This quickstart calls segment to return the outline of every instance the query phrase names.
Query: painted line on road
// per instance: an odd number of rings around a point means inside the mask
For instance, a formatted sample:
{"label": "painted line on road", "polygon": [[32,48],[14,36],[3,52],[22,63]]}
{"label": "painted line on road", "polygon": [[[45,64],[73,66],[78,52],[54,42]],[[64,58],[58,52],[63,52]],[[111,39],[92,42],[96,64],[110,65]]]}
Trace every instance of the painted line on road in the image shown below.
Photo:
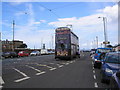
{"label": "painted line on road", "polygon": [[51,64],[55,64],[53,63],[48,63]]}
{"label": "painted line on road", "polygon": [[0,75],[0,82],[1,84],[5,84],[5,83]]}
{"label": "painted line on road", "polygon": [[64,64],[67,65],[69,65],[69,63]]}
{"label": "painted line on road", "polygon": [[54,68],[55,67],[51,67],[47,65],[40,64],[36,63],[36,65],[41,66],[42,66],[46,67],[50,69]]}
{"label": "painted line on road", "polygon": [[72,63],[73,63],[73,61],[69,62]]}
{"label": "painted line on road", "polygon": [[13,69],[24,76],[25,77],[14,81],[15,82],[20,82],[24,80],[31,78],[26,75],[26,74],[15,68],[13,68]]}
{"label": "painted line on road", "polygon": [[93,71],[95,69],[93,66]]}
{"label": "painted line on road", "polygon": [[41,70],[39,70],[31,66],[25,65],[28,67],[38,72],[41,72]]}
{"label": "painted line on road", "polygon": [[0,86],[0,88],[1,90],[3,86]]}
{"label": "painted line on road", "polygon": [[58,64],[56,65],[60,68],[64,66],[63,65]]}
{"label": "painted line on road", "polygon": [[96,75],[93,75],[94,79],[96,79]]}
{"label": "painted line on road", "polygon": [[94,84],[94,87],[98,88],[98,85],[96,81]]}
{"label": "painted line on road", "polygon": [[44,70],[43,72],[39,73],[35,74],[37,75],[40,75],[46,73]]}
{"label": "painted line on road", "polygon": [[19,70],[15,68],[13,68],[14,70],[21,74],[25,77],[27,77],[27,75]]}
{"label": "painted line on road", "polygon": [[52,70],[51,71],[56,69],[57,68],[52,68],[48,70]]}
{"label": "painted line on road", "polygon": [[60,65],[59,68],[63,67],[63,65]]}
{"label": "painted line on road", "polygon": [[93,70],[93,73],[95,73],[95,70]]}
{"label": "painted line on road", "polygon": [[14,81],[15,82],[20,82],[24,80],[31,78],[29,77],[24,77],[26,78],[22,78]]}
{"label": "painted line on road", "polygon": [[44,66],[48,68],[50,69],[48,70],[52,70],[50,71],[57,69],[53,67],[51,67],[47,65],[38,64],[36,63],[38,66]]}

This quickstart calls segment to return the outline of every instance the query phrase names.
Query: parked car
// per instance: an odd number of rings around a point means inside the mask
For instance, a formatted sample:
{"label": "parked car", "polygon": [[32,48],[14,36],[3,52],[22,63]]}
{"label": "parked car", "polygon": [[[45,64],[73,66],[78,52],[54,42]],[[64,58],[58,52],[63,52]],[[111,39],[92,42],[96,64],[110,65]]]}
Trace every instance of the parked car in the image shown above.
{"label": "parked car", "polygon": [[110,88],[117,90],[120,90],[120,70],[114,74],[113,75],[111,79],[110,80]]}
{"label": "parked car", "polygon": [[91,58],[94,53],[95,55],[96,50],[97,49],[91,49],[90,54]]}
{"label": "parked car", "polygon": [[29,53],[25,51],[20,51],[18,54],[18,56],[21,56],[19,57],[24,56],[29,56]]}
{"label": "parked car", "polygon": [[120,52],[110,52],[108,53],[107,53],[102,63],[101,72],[101,82],[105,83],[103,82],[105,82],[109,83],[110,81],[111,76],[116,72],[119,71],[120,67]]}
{"label": "parked car", "polygon": [[41,55],[45,55],[48,54],[48,50],[46,49],[41,49]]}
{"label": "parked car", "polygon": [[4,52],[2,53],[2,57],[7,58],[19,57],[17,56],[19,55],[15,52],[11,52],[13,51],[9,52]]}
{"label": "parked car", "polygon": [[33,51],[29,54],[32,56],[35,56],[40,55],[40,52],[38,51]]}
{"label": "parked car", "polygon": [[101,68],[101,62],[103,61],[100,61],[104,59],[102,58],[104,58],[106,53],[111,52],[113,50],[110,48],[98,48],[96,51],[96,52],[94,56],[93,62],[94,64],[94,68]]}

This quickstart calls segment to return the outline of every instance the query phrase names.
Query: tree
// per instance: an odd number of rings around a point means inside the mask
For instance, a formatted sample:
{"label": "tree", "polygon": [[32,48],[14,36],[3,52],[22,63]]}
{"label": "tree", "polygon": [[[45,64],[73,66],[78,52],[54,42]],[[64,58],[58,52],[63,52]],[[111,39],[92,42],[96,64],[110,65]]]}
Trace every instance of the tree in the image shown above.
{"label": "tree", "polygon": [[25,44],[23,44],[18,47],[19,48],[27,48],[27,45]]}

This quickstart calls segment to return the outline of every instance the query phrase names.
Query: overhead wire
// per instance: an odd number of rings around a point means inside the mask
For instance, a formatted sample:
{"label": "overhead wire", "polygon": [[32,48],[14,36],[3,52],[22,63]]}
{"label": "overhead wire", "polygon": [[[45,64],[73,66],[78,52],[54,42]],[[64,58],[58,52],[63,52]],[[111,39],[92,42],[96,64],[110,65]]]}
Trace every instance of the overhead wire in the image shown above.
{"label": "overhead wire", "polygon": [[69,6],[72,6],[80,3],[76,3],[72,4],[74,3],[70,4],[64,5],[57,7],[53,8],[50,10],[62,9],[60,8],[65,8]]}
{"label": "overhead wire", "polygon": [[[39,4],[39,5],[47,10],[56,16],[56,17],[61,18],[60,16],[56,14],[53,10],[48,8],[45,6],[41,4]],[[67,25],[69,23],[63,22]]]}
{"label": "overhead wire", "polygon": [[[13,5],[10,5],[10,7],[13,7],[13,9],[9,9],[8,12],[11,12],[11,11],[9,11],[9,10],[12,10],[12,11],[21,11],[22,12],[23,11],[25,14],[28,13],[25,10],[22,10],[22,9],[13,6]],[[9,5],[6,2],[3,3],[6,4],[8,7]],[[3,4],[2,4],[3,5]],[[7,10],[7,9],[6,10]]]}

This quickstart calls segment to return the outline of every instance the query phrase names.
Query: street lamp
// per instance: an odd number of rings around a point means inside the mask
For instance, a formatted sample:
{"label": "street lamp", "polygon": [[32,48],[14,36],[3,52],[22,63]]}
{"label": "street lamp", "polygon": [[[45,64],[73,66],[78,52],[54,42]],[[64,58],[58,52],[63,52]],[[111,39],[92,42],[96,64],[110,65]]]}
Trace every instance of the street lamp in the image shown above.
{"label": "street lamp", "polygon": [[[12,23],[13,29],[13,38],[12,47],[12,51],[15,51],[15,47],[14,43],[15,39],[14,41],[15,37],[14,39],[15,35],[14,36],[15,32],[14,30],[15,28],[15,21],[14,19]],[[25,14],[28,14],[26,11]]]}
{"label": "street lamp", "polygon": [[[103,18],[104,31],[104,37],[105,41],[102,43],[105,44],[105,48],[108,43],[109,45],[109,43],[107,39],[107,34],[106,30],[107,18],[105,17],[97,17],[99,18]],[[106,19],[106,24],[105,22]]]}

